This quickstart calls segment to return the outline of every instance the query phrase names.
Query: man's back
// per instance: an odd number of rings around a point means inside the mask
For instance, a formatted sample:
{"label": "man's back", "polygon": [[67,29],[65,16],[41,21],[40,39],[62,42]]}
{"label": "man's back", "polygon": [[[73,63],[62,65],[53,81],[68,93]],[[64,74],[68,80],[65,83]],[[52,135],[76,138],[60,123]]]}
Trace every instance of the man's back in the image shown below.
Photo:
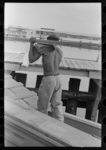
{"label": "man's back", "polygon": [[45,76],[50,75],[55,75],[59,74],[59,65],[61,61],[63,53],[62,52],[57,46],[46,44],[41,44],[35,43],[33,46],[33,38],[32,40],[32,44],[30,45],[29,58],[29,62],[32,63],[38,59],[39,59],[42,54],[42,59],[43,71]]}
{"label": "man's back", "polygon": [[[49,48],[51,48],[49,45],[48,50],[49,51],[45,51],[45,52],[42,56],[42,66],[43,64],[44,75],[55,75],[59,74],[59,65],[61,61],[62,57],[62,53],[60,49],[56,47],[55,46],[53,50],[49,50]],[[47,48],[46,46],[45,49]]]}

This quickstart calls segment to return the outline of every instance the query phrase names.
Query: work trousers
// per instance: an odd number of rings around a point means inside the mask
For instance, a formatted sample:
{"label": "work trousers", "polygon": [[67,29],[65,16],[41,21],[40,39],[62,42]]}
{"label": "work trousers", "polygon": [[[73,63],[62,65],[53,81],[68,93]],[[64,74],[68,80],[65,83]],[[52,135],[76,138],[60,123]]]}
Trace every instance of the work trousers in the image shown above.
{"label": "work trousers", "polygon": [[64,121],[64,118],[63,111],[61,98],[62,92],[61,83],[59,75],[55,75],[57,76],[44,76],[42,79],[42,81],[39,88],[38,93],[38,100],[37,104],[38,106],[38,110],[43,113],[48,114],[48,112],[49,102],[51,105],[52,117],[53,117],[61,121]]}

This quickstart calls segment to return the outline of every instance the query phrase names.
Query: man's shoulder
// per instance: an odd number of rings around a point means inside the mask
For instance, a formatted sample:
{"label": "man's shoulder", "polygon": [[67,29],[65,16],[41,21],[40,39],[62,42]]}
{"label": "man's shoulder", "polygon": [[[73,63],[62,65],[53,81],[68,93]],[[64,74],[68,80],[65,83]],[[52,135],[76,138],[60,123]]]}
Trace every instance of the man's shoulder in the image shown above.
{"label": "man's shoulder", "polygon": [[55,50],[55,49],[52,45],[42,44],[36,44],[35,46],[38,50],[40,54],[42,54],[47,55]]}

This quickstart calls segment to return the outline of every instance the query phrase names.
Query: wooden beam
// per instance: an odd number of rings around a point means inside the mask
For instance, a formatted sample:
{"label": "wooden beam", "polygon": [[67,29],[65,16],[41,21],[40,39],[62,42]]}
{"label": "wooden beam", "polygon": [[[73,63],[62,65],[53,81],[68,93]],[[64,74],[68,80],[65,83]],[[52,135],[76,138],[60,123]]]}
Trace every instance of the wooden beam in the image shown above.
{"label": "wooden beam", "polygon": [[42,32],[47,35],[48,35],[52,32],[55,33],[61,37],[68,37],[78,39],[82,39],[95,40],[101,40],[101,37],[99,36],[95,36],[91,35],[93,36],[89,35],[77,34],[62,32],[61,30],[61,32],[53,30],[49,31],[51,30],[47,31],[48,29],[47,30],[40,28],[42,29],[40,29],[36,31],[41,33]]}
{"label": "wooden beam", "polygon": [[[36,126],[34,128],[42,126],[41,127],[36,130],[42,129],[44,130],[48,132],[48,130],[49,129],[51,133],[49,134],[54,134],[54,132],[52,133],[50,129],[52,128],[55,131],[53,128],[54,127],[59,125],[60,127],[58,132],[59,132],[64,135],[67,132],[63,130],[65,129],[68,130],[68,133],[72,127],[73,127],[80,130],[85,132],[85,134],[88,133],[91,135],[91,139],[93,140],[92,136],[95,136],[100,139],[101,135],[100,137],[101,126],[100,124],[91,122],[84,119],[82,119],[78,117],[65,113],[64,114],[65,119],[65,123],[70,125],[70,129],[69,126],[65,126],[62,122],[63,126],[63,128],[62,129],[62,125],[55,119],[48,117],[50,116],[45,116],[45,115],[39,112],[34,109],[32,109],[28,107],[26,107],[22,94],[23,96],[23,93],[25,98],[27,93],[28,96],[33,94],[32,93],[31,90],[29,94],[28,93],[28,89],[27,91],[23,91],[21,87],[20,91],[18,90],[18,94],[21,90],[22,91],[21,96],[19,93],[18,95],[16,91],[17,89],[15,88],[13,89],[14,86],[16,86],[16,82],[18,87],[19,89],[20,83],[17,82],[15,80],[11,85],[8,83],[6,84],[9,84],[7,88],[9,88],[9,90],[12,88],[14,92],[13,94],[15,94],[19,97],[17,98],[21,97],[23,99],[19,99],[15,100],[15,96],[12,96],[12,97],[8,94],[5,95],[5,114],[8,113],[13,116],[17,118],[17,119],[21,119],[21,121],[25,121],[24,128],[25,130],[26,123],[29,123],[31,126],[34,125]],[[11,81],[13,80],[10,75],[5,75],[5,77],[7,80],[7,82],[9,82],[8,79]],[[42,127],[43,123],[45,127],[45,123],[47,123],[48,129],[46,130],[44,129],[46,128],[42,128]],[[77,135],[84,136],[83,133],[84,132],[75,131],[75,134],[77,134],[77,132],[81,133]],[[74,131],[76,129],[74,129],[70,131],[72,135]],[[19,121],[15,124],[17,125],[21,122]],[[24,102],[24,104],[22,107],[22,102]],[[49,137],[47,136],[51,137],[51,135],[46,136]],[[57,142],[58,142],[58,140],[54,140]],[[36,95],[34,92],[33,95]],[[74,142],[73,138],[72,141]],[[33,129],[32,132],[34,132]],[[70,138],[72,138],[71,135]],[[28,129],[27,126],[26,128]],[[89,137],[88,134],[87,136]],[[70,143],[73,144],[75,143]],[[32,118],[32,122],[31,120]],[[50,126],[49,124],[50,122]],[[31,97],[30,98],[31,100]],[[52,124],[52,127],[51,126]]]}
{"label": "wooden beam", "polygon": [[[30,132],[36,135],[35,131],[37,131],[40,133],[41,133],[48,138],[63,145],[64,146],[68,146],[87,147],[89,146],[96,147],[94,146],[99,147],[101,146],[101,141],[99,138],[91,136],[91,135],[87,133],[77,129],[73,127],[63,123],[57,120],[46,115],[35,110],[29,109],[23,109],[14,103],[14,104],[7,100],[6,99],[5,103],[9,108],[8,110],[6,106],[5,109],[5,114],[8,114],[12,116],[12,119],[13,117],[15,121],[17,120],[16,124],[15,125],[19,125],[21,128],[23,125],[23,131],[26,127],[26,131]],[[18,124],[22,123],[21,124],[21,125]],[[14,122],[12,123],[14,124]],[[85,140],[82,140],[83,139]]]}
{"label": "wooden beam", "polygon": [[[88,77],[89,75],[89,71],[80,70],[70,69],[59,68],[59,70],[60,74],[65,75],[79,76],[84,76]],[[42,66],[36,65],[31,65],[28,67],[21,66],[20,69],[22,71],[28,71],[35,72],[39,72],[43,73],[43,69]]]}
{"label": "wooden beam", "polygon": [[[101,48],[100,44],[90,43],[82,42],[78,42],[74,41],[76,42],[72,41],[54,41],[50,40],[36,39],[37,44],[38,43],[48,44],[52,45],[50,44],[57,45],[65,46],[74,47],[81,48],[85,48],[93,50],[101,50]],[[23,37],[23,39],[15,37],[5,37],[5,40],[9,40],[12,41],[10,40],[14,41],[29,42],[30,39],[24,39]]]}
{"label": "wooden beam", "polygon": [[61,143],[48,137],[41,132],[39,132],[35,127],[34,129],[29,126],[23,122],[19,120],[8,114],[6,114],[5,117],[5,146],[7,146],[7,144],[8,140],[10,144],[14,145],[14,144],[18,147],[28,146],[33,147],[42,147],[49,146],[53,147],[57,146],[64,147],[64,144]]}
{"label": "wooden beam", "polygon": [[102,76],[101,78],[102,74],[101,76],[101,71],[90,71],[89,74],[89,78],[98,79],[100,79],[101,81]]}
{"label": "wooden beam", "polygon": [[[97,79],[101,79],[101,72],[94,71],[84,70],[67,69],[63,68],[59,67],[61,68],[59,70],[61,75],[67,75],[74,76],[87,77]],[[12,70],[17,71],[24,71],[35,72],[39,72],[43,73],[43,69],[42,66],[36,65],[31,65],[28,67],[23,66],[20,64],[19,63],[5,62],[5,70],[6,70],[10,71],[8,70],[14,71]]]}
{"label": "wooden beam", "polygon": [[[92,75],[91,76],[92,71],[86,70],[81,70],[69,69],[61,68],[60,66],[59,71],[61,75],[79,76],[82,77],[87,77],[97,79],[101,79],[101,72],[95,71],[94,70]],[[37,65],[33,66],[35,65],[31,65],[28,67],[21,66],[20,69],[21,71],[25,71],[38,72],[43,72],[43,70],[42,66]]]}
{"label": "wooden beam", "polygon": [[93,122],[93,121],[88,120],[78,117],[77,116],[66,113],[64,113],[64,117],[65,123],[76,128],[85,132],[91,135],[96,137],[101,138],[101,132],[102,132],[101,128],[101,124]]}
{"label": "wooden beam", "polygon": [[16,71],[20,70],[20,64],[18,63],[5,62],[4,67],[5,70],[8,71],[6,70],[11,71]]}

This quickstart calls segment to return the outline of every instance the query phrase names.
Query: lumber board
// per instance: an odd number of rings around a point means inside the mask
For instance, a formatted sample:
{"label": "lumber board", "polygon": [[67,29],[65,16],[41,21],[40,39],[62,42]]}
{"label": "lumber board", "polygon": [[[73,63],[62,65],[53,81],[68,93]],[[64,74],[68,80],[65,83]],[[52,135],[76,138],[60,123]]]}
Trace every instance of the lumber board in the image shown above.
{"label": "lumber board", "polygon": [[13,99],[14,100],[18,99],[19,98],[15,95],[16,94],[12,92],[11,89],[5,89],[4,94],[4,98],[6,96]]}
{"label": "lumber board", "polygon": [[[71,69],[66,69],[62,67],[60,67],[60,74],[65,75],[79,76],[83,77],[87,77],[97,79],[101,79],[101,73],[100,71],[96,71],[82,70],[77,70],[73,68],[70,70]],[[5,66],[5,70],[9,70],[13,71],[13,70],[17,71],[21,70],[20,71],[37,72],[43,72],[43,68],[39,65],[35,65],[34,63],[34,65],[30,64],[29,67],[22,66],[21,64],[17,63],[17,64],[14,62],[5,62],[6,68]],[[93,72],[93,74],[91,77],[91,73]]]}
{"label": "lumber board", "polygon": [[4,87],[7,88],[11,88],[20,86],[24,86],[23,85],[21,82],[17,82],[11,78],[12,79],[8,79],[8,81],[6,78]]}
{"label": "lumber board", "polygon": [[36,95],[37,94],[32,91],[30,91],[24,87],[15,87],[10,89],[12,90],[11,91],[15,93],[18,98],[28,98],[28,97]]}
{"label": "lumber board", "polygon": [[[65,121],[65,123],[78,129],[80,129],[80,130],[92,135],[93,136],[97,136],[95,137],[101,138],[101,125],[85,119],[80,118],[76,116],[70,115],[72,114],[64,113]],[[21,98],[16,95],[13,91],[12,92],[10,87],[10,89],[6,88],[5,91],[5,99],[9,99],[12,103],[15,103],[19,106],[25,109],[29,109],[30,107],[34,109],[37,109],[37,100],[38,98],[36,93],[32,92],[31,95],[32,93],[34,94],[29,96],[31,97],[26,97],[25,95],[23,99],[22,95]],[[7,77],[6,75],[7,79],[12,79],[9,81],[14,81],[11,77],[12,76],[7,75]],[[15,81],[17,84],[20,84],[18,83]],[[11,110],[14,109],[13,107]],[[24,86],[23,88],[25,89]],[[30,90],[29,92],[31,92]],[[7,83],[7,80],[6,81]]]}
{"label": "lumber board", "polygon": [[[84,48],[90,49],[93,50],[91,49],[100,50],[101,49],[101,45],[99,44],[91,43],[83,42],[69,41],[64,41],[66,40],[62,41],[57,41],[49,40],[37,39],[35,38],[37,43],[42,44],[47,44],[52,45],[50,44],[57,45],[62,45],[71,47]],[[12,37],[6,37],[5,40],[11,40],[16,41],[14,40],[18,41],[25,42],[30,42],[30,39],[24,39]]]}
{"label": "lumber board", "polygon": [[69,125],[74,127],[91,135],[100,139],[101,139],[101,135],[102,129],[101,128],[101,124],[97,123],[94,122],[83,118],[78,117],[74,115],[69,114],[65,112],[64,115],[64,122]]}
{"label": "lumber board", "polygon": [[[24,121],[24,123],[29,125],[33,128],[35,128],[40,132],[46,136],[52,139],[60,142],[61,143],[65,143],[63,144],[72,146],[87,147],[91,146],[96,147],[94,146],[99,147],[101,146],[101,140],[94,137],[82,131],[68,125],[57,120],[39,112],[33,109],[23,109],[18,106],[15,104],[11,103],[8,101],[6,101],[6,103],[10,103],[11,107],[11,109],[9,110],[5,110],[7,114],[8,113],[21,121]],[[16,111],[18,112],[16,113],[12,113]]]}
{"label": "lumber board", "polygon": [[[5,124],[6,128],[10,130],[10,134],[11,132],[15,133],[14,132],[18,135],[18,137],[20,136],[24,138],[24,141],[22,145],[21,146],[27,147],[31,146],[30,147],[36,146],[34,147],[44,146],[42,147],[49,146],[64,146],[63,144],[56,142],[58,141],[53,140],[46,136],[41,133],[35,129],[32,128],[23,122],[21,122],[15,118],[11,116],[6,114],[6,121],[5,121],[6,123]],[[20,146],[18,142],[16,141],[15,140],[15,145]],[[13,139],[9,140],[12,141],[12,140]],[[7,140],[6,138],[5,141]]]}
{"label": "lumber board", "polygon": [[28,98],[25,98],[24,101],[28,103],[32,108],[37,109],[37,103],[38,97],[36,96],[32,96]]}
{"label": "lumber board", "polygon": [[5,73],[4,76],[5,79],[11,79],[13,77],[7,73]]}
{"label": "lumber board", "polygon": [[9,143],[11,143],[11,145],[18,145],[16,144],[17,142],[20,147],[23,143],[23,136],[21,139],[21,135],[19,139],[18,136],[17,137],[13,131],[12,129],[11,132],[9,128],[8,130],[5,125],[5,135],[6,139],[5,140],[5,144],[8,145],[6,144],[8,140]]}
{"label": "lumber board", "polygon": [[[11,126],[7,124],[6,135],[6,141],[12,141],[12,143],[19,147],[19,146],[23,147],[21,146],[28,146],[26,147],[34,146],[38,146],[39,147],[40,146],[41,147],[46,145],[46,142],[44,145],[44,142],[41,142],[41,138],[39,141],[38,136],[37,138],[35,135],[34,140],[30,135],[30,137],[25,133],[22,132],[20,128],[20,130],[15,127],[12,126],[14,125]],[[36,139],[35,141],[35,136],[36,138]]]}
{"label": "lumber board", "polygon": [[[24,101],[25,100],[19,99],[15,100],[11,98],[8,98],[6,95],[5,98],[5,104],[4,102],[5,106],[5,110],[6,109],[12,113],[13,111],[13,113],[17,113],[18,112],[16,107],[15,112],[14,111],[15,106],[14,109],[11,105],[11,103],[16,104],[14,105],[20,106],[18,107],[24,110],[25,109],[31,109],[30,105]],[[9,103],[8,104],[8,102],[9,102]]]}
{"label": "lumber board", "polygon": [[13,62],[15,63],[9,62],[8,61],[4,63],[4,68],[6,71],[10,71],[15,70],[16,71],[20,70],[21,63],[17,63]]}
{"label": "lumber board", "polygon": [[[64,113],[65,119],[65,123],[60,122],[57,120],[39,112],[35,110],[37,107],[37,94],[26,89],[22,86],[17,87],[13,87],[14,85],[13,83],[13,86],[8,89],[7,87],[5,90],[5,112],[16,118],[20,121],[24,121],[24,123],[29,125],[31,128],[33,127],[45,136],[54,141],[60,143],[64,145],[77,146],[83,147],[90,146],[95,146],[100,147],[101,143],[101,126],[98,124],[78,118],[76,116],[72,117],[70,114]],[[80,138],[81,136],[84,140],[83,142]],[[24,92],[22,90],[23,88]],[[68,123],[68,127],[67,125]]]}

